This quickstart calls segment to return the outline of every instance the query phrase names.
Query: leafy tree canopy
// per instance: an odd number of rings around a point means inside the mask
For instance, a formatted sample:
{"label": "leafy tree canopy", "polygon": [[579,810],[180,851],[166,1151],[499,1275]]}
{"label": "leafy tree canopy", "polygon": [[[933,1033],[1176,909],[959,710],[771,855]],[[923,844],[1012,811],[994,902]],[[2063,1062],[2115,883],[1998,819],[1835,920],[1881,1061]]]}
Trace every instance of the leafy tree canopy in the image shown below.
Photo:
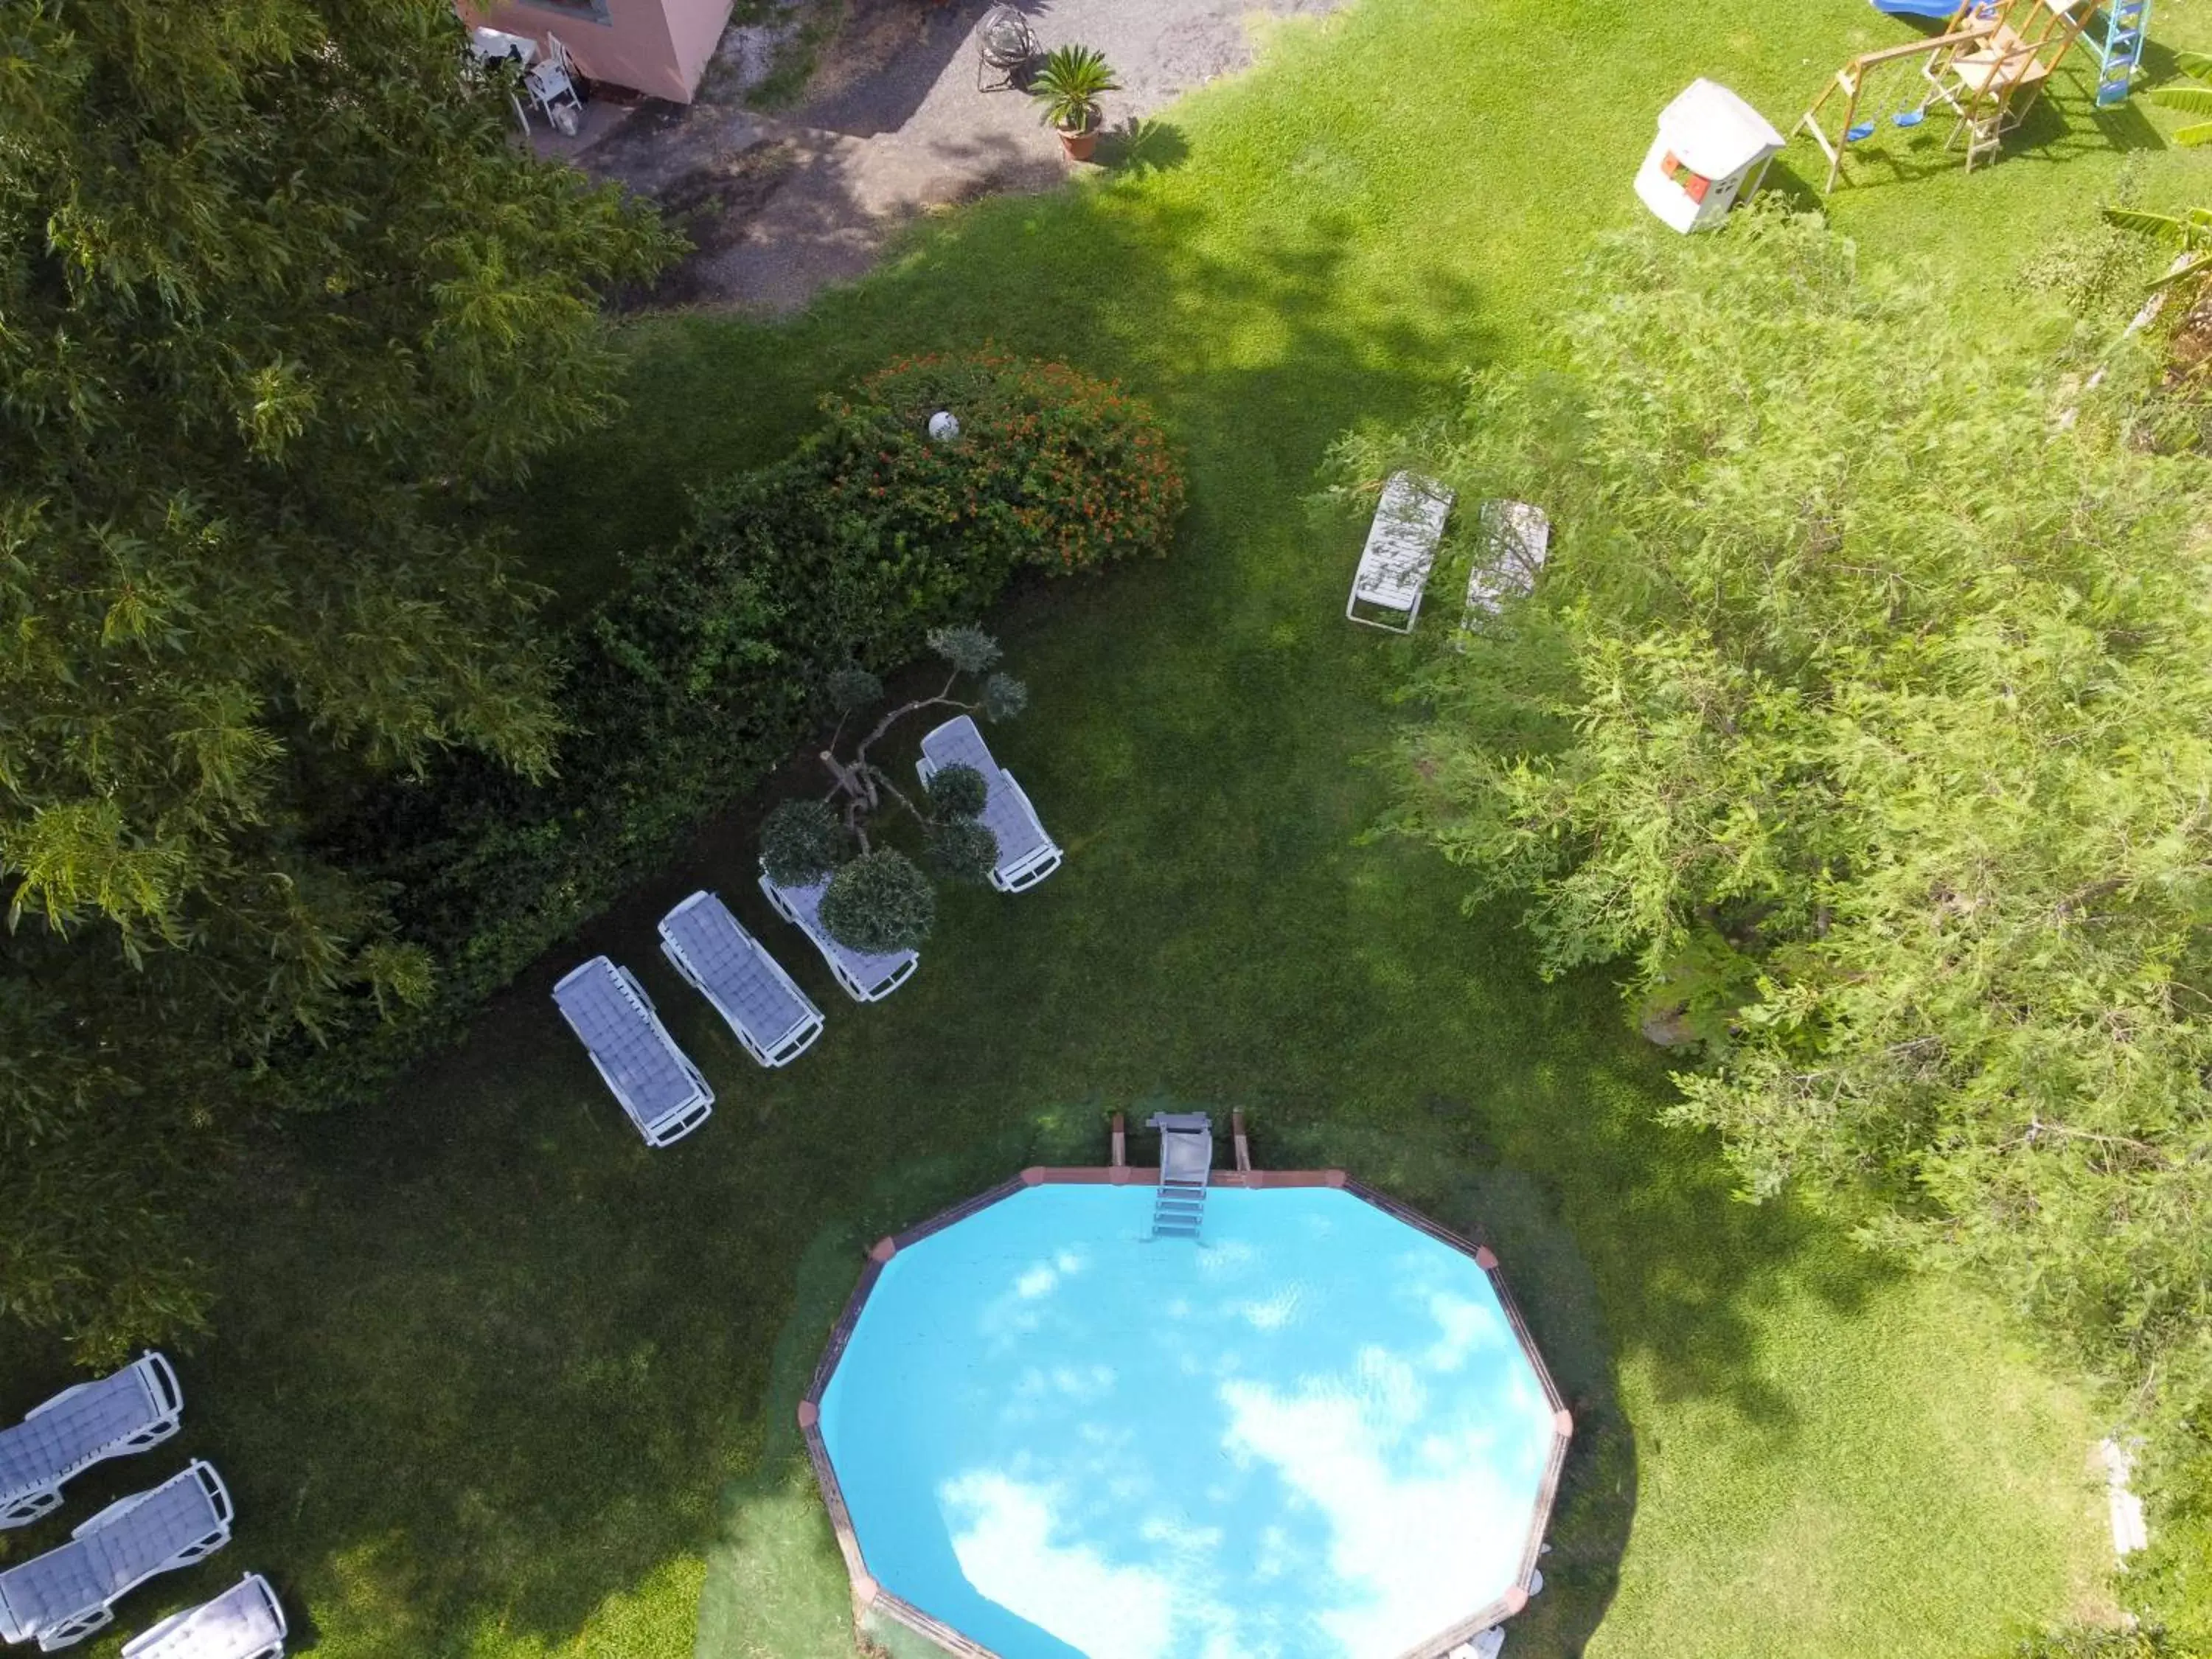
{"label": "leafy tree canopy", "polygon": [[[427,991],[424,959],[392,938],[377,895],[343,880],[304,848],[315,811],[360,779],[466,746],[528,774],[552,765],[557,730],[526,587],[470,517],[469,503],[608,411],[612,369],[597,321],[596,289],[651,272],[669,246],[648,216],[514,148],[498,91],[464,78],[459,26],[443,0],[0,0],[9,49],[0,62],[0,896],[14,928],[0,961],[15,1028],[0,1085],[0,1163],[62,1159],[72,1133],[155,1136],[155,1118],[204,1123],[212,1096],[289,1032],[314,1026],[351,987],[402,1000]],[[77,1271],[71,1235],[98,1236],[112,1217],[89,1201],[82,1218],[0,1218],[5,1310],[123,1339],[149,1322],[85,1302],[129,1297],[119,1263]],[[18,1004],[19,987],[61,975],[70,994]],[[116,1188],[112,1161],[85,1193]]]}
{"label": "leafy tree canopy", "polygon": [[1344,476],[1370,481],[1410,460],[1459,485],[1461,557],[1486,560],[1468,505],[1499,495],[1540,502],[1556,521],[1553,558],[1534,594],[1425,667],[1413,692],[1425,711],[1404,738],[1401,828],[1431,841],[1472,873],[1472,899],[1519,898],[1553,972],[1626,957],[1643,1010],[1679,1037],[1704,1035],[1706,1064],[1680,1073],[1680,1121],[1718,1127],[1753,1195],[1795,1181],[1843,1207],[1868,1238],[1939,1264],[1983,1267],[2048,1330],[2161,1403],[2166,1469],[2191,1457],[2212,1392],[2212,1127],[2207,908],[2212,891],[2212,611],[2201,528],[2212,494],[2203,463],[2150,453],[2121,401],[2080,408],[2039,368],[2062,339],[2001,338],[1955,318],[1938,290],[1860,272],[1849,244],[1811,220],[1765,211],[1715,238],[1613,245],[1594,263],[1543,368],[1475,377],[1461,407],[1417,430],[1345,445]]}

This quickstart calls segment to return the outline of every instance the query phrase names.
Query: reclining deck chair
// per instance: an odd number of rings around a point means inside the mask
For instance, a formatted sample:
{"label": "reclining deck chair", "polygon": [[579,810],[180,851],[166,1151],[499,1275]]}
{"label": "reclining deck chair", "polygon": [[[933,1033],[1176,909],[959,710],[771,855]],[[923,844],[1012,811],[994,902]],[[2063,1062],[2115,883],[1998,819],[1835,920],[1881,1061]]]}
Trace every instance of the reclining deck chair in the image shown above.
{"label": "reclining deck chair", "polygon": [[1480,546],[1477,562],[1470,573],[1459,643],[1465,649],[1466,635],[1478,629],[1484,617],[1495,614],[1505,598],[1524,596],[1532,591],[1547,556],[1552,526],[1546,513],[1532,504],[1518,501],[1494,500],[1484,502],[1480,510]]}
{"label": "reclining deck chair", "polygon": [[172,1616],[125,1644],[121,1659],[282,1659],[288,1628],[282,1606],[264,1577],[253,1573],[215,1599]]}
{"label": "reclining deck chair", "polygon": [[553,997],[567,1021],[585,1046],[596,1069],[649,1146],[664,1146],[697,1129],[710,1116],[714,1094],[662,1024],[650,1000],[633,975],[601,955],[574,969],[555,987]]}
{"label": "reclining deck chair", "polygon": [[228,1493],[212,1466],[198,1460],[160,1486],[119,1499],[76,1528],[70,1541],[0,1573],[0,1642],[36,1641],[43,1652],[65,1648],[113,1620],[112,1602],[160,1572],[192,1565],[222,1547],[229,1540],[234,1510]]}
{"label": "reclining deck chair", "polygon": [[819,906],[829,884],[828,878],[804,887],[781,887],[763,870],[759,878],[761,890],[778,913],[804,932],[823,957],[841,988],[855,1000],[865,1003],[884,999],[913,975],[918,965],[918,952],[909,950],[884,954],[854,951],[836,942],[819,920]]}
{"label": "reclining deck chair", "polygon": [[152,1352],[111,1375],[65,1389],[33,1409],[21,1424],[0,1431],[0,1529],[24,1525],[60,1505],[63,1483],[100,1460],[145,1450],[173,1435],[180,1424],[182,1395],[175,1374],[163,1355]]}
{"label": "reclining deck chair", "polygon": [[1440,483],[1401,471],[1386,482],[1358,565],[1345,615],[1350,621],[1396,633],[1412,633],[1417,621],[1422,598],[1455,498],[1453,492]]}
{"label": "reclining deck chair", "polygon": [[972,717],[964,714],[936,727],[922,738],[918,772],[926,788],[939,769],[962,764],[975,769],[985,779],[988,793],[981,819],[998,841],[998,859],[990,876],[991,884],[1003,892],[1016,893],[1038,884],[1060,866],[1064,854],[1045,830],[1031,803],[1012,775],[997,764]]}
{"label": "reclining deck chair", "polygon": [[742,926],[716,894],[702,890],[680,902],[658,925],[664,953],[677,970],[714,1006],[749,1054],[763,1066],[779,1067],[797,1058],[821,1035],[823,1015],[769,953]]}

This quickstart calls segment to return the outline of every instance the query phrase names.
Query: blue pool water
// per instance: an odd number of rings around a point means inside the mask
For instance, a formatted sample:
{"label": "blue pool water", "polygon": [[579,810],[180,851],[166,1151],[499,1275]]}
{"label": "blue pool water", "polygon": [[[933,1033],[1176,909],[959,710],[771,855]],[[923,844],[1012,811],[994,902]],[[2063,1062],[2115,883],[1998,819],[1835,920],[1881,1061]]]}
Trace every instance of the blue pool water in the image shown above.
{"label": "blue pool water", "polygon": [[1212,1192],[1202,1240],[1147,1240],[1152,1188],[1048,1185],[1026,1189],[900,1251],[886,1264],[823,1399],[820,1425],[868,1569],[885,1588],[1008,1659],[1391,1659],[1495,1601],[1516,1580],[1553,1437],[1552,1408],[1485,1275],[1470,1259],[1346,1192],[1322,1188]]}

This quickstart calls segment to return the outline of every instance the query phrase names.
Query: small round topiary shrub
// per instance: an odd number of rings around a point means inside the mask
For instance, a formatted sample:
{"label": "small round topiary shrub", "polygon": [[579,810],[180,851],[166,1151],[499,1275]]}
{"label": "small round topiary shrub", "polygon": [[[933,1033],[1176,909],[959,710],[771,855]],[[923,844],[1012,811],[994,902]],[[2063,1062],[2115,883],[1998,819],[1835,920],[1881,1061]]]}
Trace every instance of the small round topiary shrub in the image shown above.
{"label": "small round topiary shrub", "polygon": [[954,817],[937,825],[931,832],[929,850],[932,865],[949,879],[973,884],[986,884],[999,859],[999,846],[994,832],[974,817]]}
{"label": "small round topiary shrub", "polygon": [[763,866],[772,881],[784,887],[808,887],[830,873],[843,855],[848,841],[846,828],[829,805],[819,800],[785,800],[769,813],[763,823],[760,837]]}
{"label": "small round topiary shrub", "polygon": [[988,800],[988,785],[981,772],[972,767],[957,764],[939,769],[927,786],[930,805],[937,815],[957,818],[975,818],[981,815]]}
{"label": "small round topiary shrub", "polygon": [[[1086,570],[1133,555],[1164,556],[1184,500],[1184,480],[1164,432],[1149,407],[1109,383],[1061,365],[988,352],[899,359],[863,381],[850,396],[825,401],[832,428],[817,441],[841,509],[927,538],[944,532],[986,544],[1008,559],[1060,573]],[[947,441],[930,436],[929,420],[939,410],[957,415],[959,434]]]}
{"label": "small round topiary shrub", "polygon": [[935,921],[934,892],[928,880],[908,858],[895,850],[879,849],[863,854],[836,870],[818,909],[823,925],[835,939],[852,950],[879,954],[918,948],[927,938]]}

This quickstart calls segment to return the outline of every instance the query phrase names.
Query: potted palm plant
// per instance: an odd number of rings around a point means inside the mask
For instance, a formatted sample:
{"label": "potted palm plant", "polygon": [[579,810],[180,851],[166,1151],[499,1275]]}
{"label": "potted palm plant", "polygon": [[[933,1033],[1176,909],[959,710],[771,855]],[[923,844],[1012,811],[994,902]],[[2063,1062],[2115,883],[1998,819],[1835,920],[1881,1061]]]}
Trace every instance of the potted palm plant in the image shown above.
{"label": "potted palm plant", "polygon": [[1088,46],[1071,46],[1053,50],[1030,83],[1030,92],[1042,105],[1043,121],[1056,130],[1067,155],[1075,161],[1089,161],[1097,142],[1101,94],[1121,87],[1102,53]]}

